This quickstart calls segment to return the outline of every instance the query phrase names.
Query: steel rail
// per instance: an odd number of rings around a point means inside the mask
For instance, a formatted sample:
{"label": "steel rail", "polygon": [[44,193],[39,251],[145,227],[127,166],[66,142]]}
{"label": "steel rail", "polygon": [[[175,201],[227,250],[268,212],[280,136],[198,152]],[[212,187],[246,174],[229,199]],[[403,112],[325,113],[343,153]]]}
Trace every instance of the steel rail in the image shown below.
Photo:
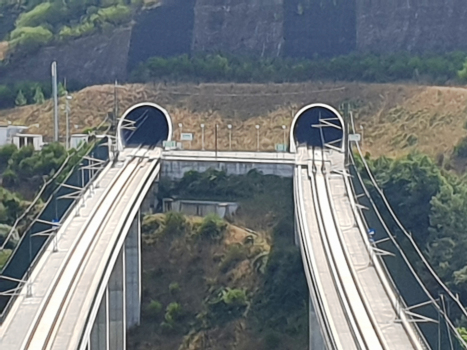
{"label": "steel rail", "polygon": [[345,311],[345,314],[354,338],[356,347],[359,349],[364,349],[377,350],[375,349],[369,348],[369,345],[363,335],[363,331],[357,321],[358,316],[355,311],[352,305],[353,303],[344,285],[343,276],[340,267],[333,250],[327,231],[326,221],[321,206],[321,200],[318,195],[317,171],[315,169],[315,161],[313,158],[312,163],[311,182],[315,213],[318,220],[319,230],[328,262],[331,268],[332,273],[335,285],[343,307]]}
{"label": "steel rail", "polygon": [[[86,349],[86,340],[91,332],[95,319],[97,315],[101,300],[104,295],[106,287],[110,278],[114,265],[118,258],[120,250],[124,248],[125,236],[120,233],[124,232],[128,232],[136,215],[145,196],[153,182],[155,177],[159,174],[161,166],[159,160],[148,172],[144,173],[144,177],[137,191],[134,191],[127,203],[131,203],[128,209],[124,210],[126,214],[120,217],[117,224],[116,229],[120,234],[114,245],[108,247],[110,248],[102,255],[108,258],[105,264],[96,268],[99,277],[100,271],[104,270],[101,277],[96,285],[93,284],[90,288],[95,288],[92,298],[87,299],[83,302],[85,310],[91,309],[86,318],[84,318],[75,325],[74,330],[78,329],[80,332],[73,332],[73,336],[68,342],[73,345],[78,344],[77,349]],[[86,265],[90,262],[86,260]],[[86,320],[83,325],[82,320]],[[85,268],[83,265],[83,274]]]}
{"label": "steel rail", "polygon": [[[45,312],[52,299],[52,296],[56,289],[68,265],[84,236],[84,234],[96,216],[105,201],[109,196],[117,183],[121,179],[123,174],[130,169],[130,174],[126,176],[129,178],[137,171],[137,166],[132,169],[127,166],[135,160],[133,158],[119,171],[101,198],[96,208],[87,220],[86,223],[80,233],[78,238],[74,243],[67,255],[64,263],[62,263],[59,273],[54,279],[53,283],[42,303],[39,313],[35,318],[26,338],[23,343],[22,348],[29,349],[30,345],[33,340]],[[115,197],[119,196],[121,192],[126,187],[125,185],[120,187]],[[114,200],[111,204],[111,209],[118,202]],[[55,316],[52,325],[56,323],[57,320]],[[103,220],[108,217],[108,213],[106,213]],[[50,337],[50,332],[46,337]],[[137,148],[136,153],[140,150]],[[124,184],[128,182],[125,180]]]}
{"label": "steel rail", "polygon": [[330,313],[328,304],[326,299],[322,297],[323,293],[323,287],[319,276],[319,272],[315,270],[317,266],[314,255],[307,247],[313,245],[309,242],[310,236],[307,219],[301,214],[305,207],[303,202],[302,191],[302,166],[299,166],[294,177],[295,184],[294,189],[296,209],[296,213],[299,229],[300,247],[304,261],[306,275],[311,293],[311,297],[318,317],[318,321],[321,326],[321,332],[324,338],[325,344],[328,349],[338,349],[338,339],[335,338],[336,331],[334,326],[327,317]]}

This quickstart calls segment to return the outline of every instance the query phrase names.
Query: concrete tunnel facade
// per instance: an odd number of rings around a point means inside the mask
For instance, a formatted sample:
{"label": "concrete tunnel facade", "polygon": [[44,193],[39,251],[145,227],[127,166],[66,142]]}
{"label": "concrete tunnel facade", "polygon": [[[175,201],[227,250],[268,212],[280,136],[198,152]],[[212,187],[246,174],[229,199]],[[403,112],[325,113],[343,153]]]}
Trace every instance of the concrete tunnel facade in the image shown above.
{"label": "concrete tunnel facade", "polygon": [[162,141],[170,141],[172,137],[172,132],[173,128],[171,119],[167,111],[156,103],[144,102],[135,105],[126,110],[118,123],[117,134],[118,149],[121,150],[128,146],[154,146],[158,145],[162,146]]}
{"label": "concrete tunnel facade", "polygon": [[346,130],[344,120],[337,110],[326,104],[317,103],[308,105],[298,111],[294,117],[290,129],[290,152],[295,153],[299,144],[307,144],[308,146],[321,147],[326,146],[344,152],[346,145]]}

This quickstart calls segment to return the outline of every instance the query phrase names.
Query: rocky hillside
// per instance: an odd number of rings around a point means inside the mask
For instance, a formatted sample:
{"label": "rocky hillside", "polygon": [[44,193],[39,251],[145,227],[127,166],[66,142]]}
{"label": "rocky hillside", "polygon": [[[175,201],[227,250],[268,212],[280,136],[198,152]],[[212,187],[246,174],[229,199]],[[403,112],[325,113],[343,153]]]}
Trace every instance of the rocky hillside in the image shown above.
{"label": "rocky hillside", "polygon": [[[82,31],[86,31],[91,20],[97,23],[93,15],[83,15],[86,21],[68,30],[60,29],[63,24],[56,25],[55,40],[47,39],[47,44],[32,54],[20,54],[11,58],[9,68],[2,71],[1,81],[24,79],[48,80],[51,60],[57,60],[61,68],[61,74],[85,84],[111,82],[116,79],[126,80],[129,72],[140,63],[154,56],[164,57],[202,52],[221,52],[262,57],[284,57],[303,58],[326,57],[346,54],[356,50],[363,52],[443,52],[455,50],[467,50],[465,16],[467,9],[461,0],[446,1],[430,0],[424,4],[410,0],[405,2],[357,0],[277,0],[271,1],[221,0],[166,0],[161,2],[148,0],[146,5],[140,7],[137,0],[132,0],[131,20],[115,25],[105,21],[80,37]],[[0,39],[8,39],[14,29],[19,10],[12,10],[0,16]],[[65,34],[74,38],[70,41],[60,39]],[[50,23],[40,23],[46,31]],[[0,41],[0,58],[2,53]],[[100,6],[106,6],[104,1]]]}
{"label": "rocky hillside", "polygon": [[409,0],[405,1],[387,0],[356,0],[357,5],[356,18],[357,46],[358,50],[378,52],[397,52],[401,51],[418,52],[440,52],[467,49],[467,42],[465,38],[467,34],[467,24],[465,20],[467,13],[467,7],[464,0],[437,0],[419,1]]}

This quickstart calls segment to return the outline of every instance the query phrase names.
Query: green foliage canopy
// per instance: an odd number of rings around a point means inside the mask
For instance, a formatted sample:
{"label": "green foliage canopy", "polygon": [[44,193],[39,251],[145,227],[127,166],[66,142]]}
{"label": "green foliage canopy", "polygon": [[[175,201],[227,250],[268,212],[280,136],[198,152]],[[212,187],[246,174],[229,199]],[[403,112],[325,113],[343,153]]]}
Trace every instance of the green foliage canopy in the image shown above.
{"label": "green foliage canopy", "polygon": [[[430,263],[434,267],[438,274],[452,290],[459,293],[463,301],[467,301],[467,262],[464,255],[467,250],[467,183],[465,178],[461,178],[440,169],[426,156],[418,154],[411,154],[403,158],[398,159],[380,158],[376,160],[369,160],[369,164],[376,179],[401,222],[412,234],[417,243],[424,251]],[[391,229],[396,235],[401,234],[395,224]],[[369,183],[367,183],[371,193],[375,191]],[[377,206],[383,205],[376,202]],[[373,194],[373,198],[379,197]]]}

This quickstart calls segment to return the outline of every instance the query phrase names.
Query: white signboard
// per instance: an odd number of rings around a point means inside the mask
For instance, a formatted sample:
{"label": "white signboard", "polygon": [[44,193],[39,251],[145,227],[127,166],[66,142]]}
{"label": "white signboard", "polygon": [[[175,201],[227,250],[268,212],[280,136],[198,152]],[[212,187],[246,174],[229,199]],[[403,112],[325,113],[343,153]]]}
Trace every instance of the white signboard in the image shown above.
{"label": "white signboard", "polygon": [[191,133],[181,133],[181,141],[192,141],[193,139],[193,134]]}
{"label": "white signboard", "polygon": [[275,147],[276,152],[286,152],[287,150],[287,145],[285,144],[276,144]]}
{"label": "white signboard", "polygon": [[349,141],[360,142],[361,140],[361,135],[359,134],[349,134]]}
{"label": "white signboard", "polygon": [[163,147],[166,149],[172,149],[176,148],[177,144],[176,145],[176,141],[163,141]]}

